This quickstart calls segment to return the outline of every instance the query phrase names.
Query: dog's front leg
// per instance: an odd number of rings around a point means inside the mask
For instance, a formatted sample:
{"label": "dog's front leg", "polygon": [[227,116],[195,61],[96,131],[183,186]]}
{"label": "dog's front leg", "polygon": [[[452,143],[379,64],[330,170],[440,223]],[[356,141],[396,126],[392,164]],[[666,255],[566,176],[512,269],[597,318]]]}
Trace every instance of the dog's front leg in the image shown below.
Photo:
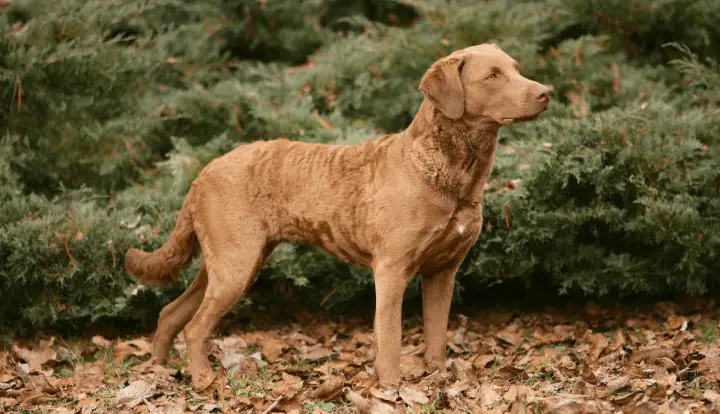
{"label": "dog's front leg", "polygon": [[400,369],[402,321],[402,302],[407,283],[412,276],[407,267],[396,264],[380,264],[374,267],[376,298],[375,331],[377,350],[375,365],[378,378],[381,386],[395,388],[399,386],[401,375]]}
{"label": "dog's front leg", "polygon": [[445,369],[447,336],[447,328],[455,278],[459,265],[454,265],[429,275],[424,275],[422,285],[424,334],[425,338],[425,360],[428,370],[433,371],[438,369],[443,373]]}

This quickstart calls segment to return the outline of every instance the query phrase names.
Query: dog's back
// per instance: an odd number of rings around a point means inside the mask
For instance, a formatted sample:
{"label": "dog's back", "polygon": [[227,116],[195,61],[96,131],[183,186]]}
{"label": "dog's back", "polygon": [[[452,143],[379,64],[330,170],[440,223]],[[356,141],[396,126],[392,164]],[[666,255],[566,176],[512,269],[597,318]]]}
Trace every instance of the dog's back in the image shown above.
{"label": "dog's back", "polygon": [[[334,145],[298,142],[285,139],[256,142],[239,147],[209,164],[193,184],[193,190],[198,192],[198,209],[205,211],[217,210],[220,215],[232,209],[233,214],[226,216],[230,219],[256,220],[262,225],[269,243],[288,241],[305,241],[321,247],[342,260],[369,267],[371,259],[369,217],[374,190],[383,185],[391,140],[386,138],[366,142],[359,145]],[[204,214],[196,212],[192,215],[198,219]],[[233,223],[226,223],[227,229],[232,228]]]}

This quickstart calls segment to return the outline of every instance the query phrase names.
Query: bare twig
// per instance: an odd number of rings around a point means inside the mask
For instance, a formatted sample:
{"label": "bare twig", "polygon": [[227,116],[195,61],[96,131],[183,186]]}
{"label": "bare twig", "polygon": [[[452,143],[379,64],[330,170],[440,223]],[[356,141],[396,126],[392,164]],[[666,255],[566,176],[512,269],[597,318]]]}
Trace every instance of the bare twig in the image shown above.
{"label": "bare twig", "polygon": [[279,403],[282,399],[284,397],[280,396],[266,409],[260,414],[269,414]]}

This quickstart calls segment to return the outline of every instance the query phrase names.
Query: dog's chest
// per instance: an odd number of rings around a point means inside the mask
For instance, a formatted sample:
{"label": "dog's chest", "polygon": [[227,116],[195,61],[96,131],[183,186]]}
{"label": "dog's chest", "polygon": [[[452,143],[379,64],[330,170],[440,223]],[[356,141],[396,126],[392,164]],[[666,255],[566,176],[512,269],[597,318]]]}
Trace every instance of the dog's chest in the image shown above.
{"label": "dog's chest", "polygon": [[479,204],[461,208],[451,216],[450,220],[445,223],[438,223],[443,229],[428,247],[424,253],[424,268],[431,269],[438,267],[443,267],[450,263],[462,260],[467,251],[475,242],[480,234],[482,223],[482,206]]}

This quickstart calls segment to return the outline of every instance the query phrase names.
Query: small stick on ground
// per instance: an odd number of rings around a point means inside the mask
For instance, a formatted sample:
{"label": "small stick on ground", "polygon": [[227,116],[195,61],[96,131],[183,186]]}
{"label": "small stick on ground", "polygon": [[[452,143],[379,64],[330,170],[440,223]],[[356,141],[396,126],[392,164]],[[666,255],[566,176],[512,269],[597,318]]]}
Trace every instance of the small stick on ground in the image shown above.
{"label": "small stick on ground", "polygon": [[260,414],[269,414],[279,403],[282,399],[282,396],[280,396],[266,409]]}

